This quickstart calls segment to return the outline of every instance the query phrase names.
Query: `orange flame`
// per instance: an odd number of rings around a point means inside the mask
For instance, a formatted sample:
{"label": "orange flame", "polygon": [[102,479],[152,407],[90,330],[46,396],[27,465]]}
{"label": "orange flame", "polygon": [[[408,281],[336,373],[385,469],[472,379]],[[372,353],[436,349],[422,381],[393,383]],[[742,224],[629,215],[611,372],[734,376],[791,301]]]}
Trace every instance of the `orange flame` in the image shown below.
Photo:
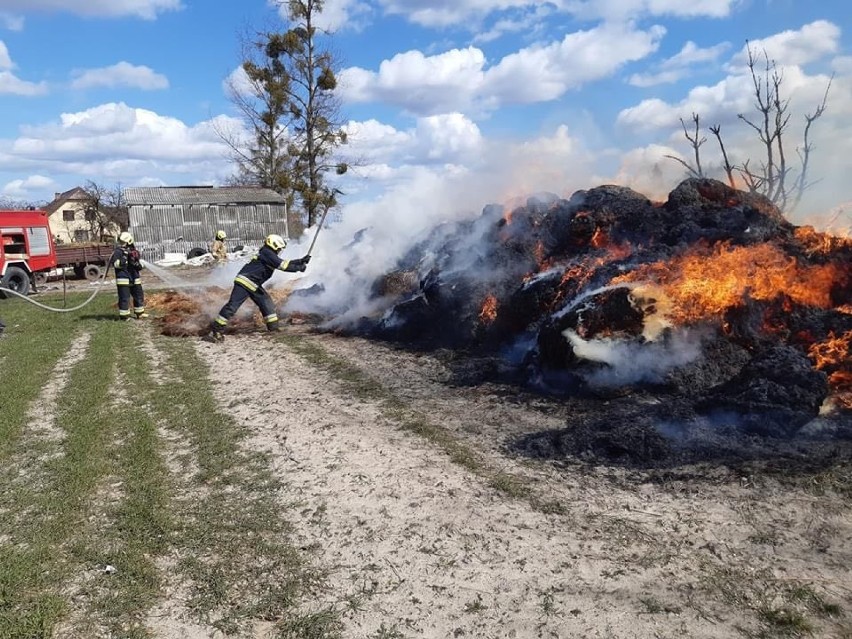
{"label": "orange flame", "polygon": [[595,248],[605,248],[609,253],[608,258],[612,260],[623,259],[630,256],[633,250],[631,245],[627,242],[621,243],[616,243],[612,242],[607,232],[598,226],[590,241],[591,246]]}
{"label": "orange flame", "polygon": [[496,319],[498,304],[496,297],[492,295],[488,295],[483,302],[479,315],[479,320],[484,324],[490,324]]}
{"label": "orange flame", "polygon": [[815,343],[811,346],[808,352],[809,357],[813,360],[816,368],[825,371],[829,377],[829,383],[832,389],[836,402],[848,408],[852,408],[852,329],[839,336],[831,332],[826,340]]}
{"label": "orange flame", "polygon": [[832,252],[840,250],[847,247],[852,247],[852,238],[829,234],[816,231],[813,226],[803,226],[795,229],[794,234],[796,238],[810,255],[816,254],[827,255]]}
{"label": "orange flame", "polygon": [[740,305],[747,296],[759,300],[771,300],[783,294],[796,303],[819,308],[832,308],[831,293],[833,287],[845,284],[849,277],[849,272],[834,264],[804,266],[769,243],[744,247],[725,244],[699,248],[672,260],[646,265],[614,279],[613,283],[652,281],[661,285],[673,302],[673,320],[682,322],[693,321],[719,315],[729,308]]}

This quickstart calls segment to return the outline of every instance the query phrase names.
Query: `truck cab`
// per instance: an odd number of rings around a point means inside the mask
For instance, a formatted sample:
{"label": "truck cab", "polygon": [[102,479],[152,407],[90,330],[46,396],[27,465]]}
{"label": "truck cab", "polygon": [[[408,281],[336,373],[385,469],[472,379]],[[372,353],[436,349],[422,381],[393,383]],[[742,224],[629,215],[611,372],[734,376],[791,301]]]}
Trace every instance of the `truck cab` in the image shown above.
{"label": "truck cab", "polygon": [[47,212],[36,210],[0,210],[0,287],[9,289],[20,294],[25,295],[35,288],[35,273],[55,268],[57,264],[54,242],[50,229]]}

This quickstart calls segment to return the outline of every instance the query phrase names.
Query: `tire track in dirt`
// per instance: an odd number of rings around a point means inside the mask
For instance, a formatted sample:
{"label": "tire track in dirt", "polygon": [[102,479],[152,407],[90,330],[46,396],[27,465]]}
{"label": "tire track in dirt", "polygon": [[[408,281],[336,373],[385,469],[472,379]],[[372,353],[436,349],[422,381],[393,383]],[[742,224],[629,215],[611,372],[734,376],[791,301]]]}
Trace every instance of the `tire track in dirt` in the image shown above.
{"label": "tire track in dirt", "polygon": [[[4,470],[9,473],[8,484],[11,495],[19,491],[32,492],[39,490],[46,480],[45,464],[63,454],[61,443],[66,435],[56,420],[58,399],[67,384],[69,371],[78,362],[84,358],[91,338],[90,333],[83,333],[75,338],[63,356],[56,362],[50,375],[48,383],[43,386],[39,395],[30,405],[26,414],[26,424],[15,446],[15,453],[4,465]],[[32,513],[26,511],[15,514],[18,520],[31,517]],[[0,543],[5,543],[10,540],[5,535],[0,537]]]}
{"label": "tire track in dirt", "polygon": [[[662,596],[666,593],[664,562],[641,569],[623,565],[625,547],[638,556],[657,546],[654,536],[617,525],[621,516],[598,518],[584,533],[573,529],[577,517],[571,510],[585,508],[582,488],[571,491],[567,516],[549,515],[533,509],[526,501],[508,500],[455,463],[429,442],[400,430],[383,412],[380,400],[355,400],[333,380],[279,343],[257,336],[239,336],[217,346],[200,344],[198,350],[216,372],[216,391],[222,406],[251,432],[251,447],[271,453],[276,471],[289,488],[284,500],[300,505],[291,515],[305,548],[315,551],[320,565],[329,570],[334,591],[328,595],[344,613],[346,638],[397,632],[404,636],[449,637],[652,636],[662,628],[656,616],[642,615],[635,595],[647,589]],[[710,622],[691,618],[689,630],[704,638],[730,635]],[[679,636],[690,636],[684,620],[666,621],[662,627]],[[362,352],[358,361],[369,369],[376,363]]]}

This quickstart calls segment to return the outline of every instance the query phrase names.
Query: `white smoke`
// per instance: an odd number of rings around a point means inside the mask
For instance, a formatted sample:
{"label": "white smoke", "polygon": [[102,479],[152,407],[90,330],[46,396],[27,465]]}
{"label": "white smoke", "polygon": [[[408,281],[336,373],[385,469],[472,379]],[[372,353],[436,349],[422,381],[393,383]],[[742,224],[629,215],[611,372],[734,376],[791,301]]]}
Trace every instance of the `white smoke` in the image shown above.
{"label": "white smoke", "polygon": [[[339,324],[363,316],[374,316],[382,311],[382,301],[372,298],[371,285],[377,278],[394,270],[398,261],[414,246],[442,224],[478,217],[483,206],[481,193],[465,182],[464,175],[425,173],[418,178],[417,187],[389,191],[374,202],[355,203],[345,207],[338,220],[317,232],[317,227],[309,228],[288,250],[295,257],[302,256],[316,236],[311,262],[299,282],[299,289],[314,288],[311,295],[293,295],[284,306],[286,312],[314,312],[335,318]],[[424,263],[434,257],[427,253],[422,256]],[[464,253],[470,256],[475,250],[471,245]],[[472,245],[478,238],[470,238]]]}
{"label": "white smoke", "polygon": [[606,364],[608,368],[602,368],[586,375],[586,380],[592,387],[612,387],[641,382],[661,382],[668,372],[696,360],[701,354],[701,335],[687,329],[674,330],[663,341],[647,342],[628,341],[608,338],[585,340],[572,330],[568,329],[562,332],[571,345],[574,353],[579,358]]}

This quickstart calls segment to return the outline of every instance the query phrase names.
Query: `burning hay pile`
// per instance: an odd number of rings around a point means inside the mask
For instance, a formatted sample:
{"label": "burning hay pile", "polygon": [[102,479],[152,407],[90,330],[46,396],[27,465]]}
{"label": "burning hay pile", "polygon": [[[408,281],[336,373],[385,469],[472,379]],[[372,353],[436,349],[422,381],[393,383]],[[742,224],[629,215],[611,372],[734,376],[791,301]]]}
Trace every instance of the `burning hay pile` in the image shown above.
{"label": "burning hay pile", "polygon": [[[823,412],[837,416],[833,428],[849,436],[852,404],[852,241],[790,224],[768,200],[707,179],[687,179],[660,205],[625,187],[605,186],[575,193],[569,200],[542,195],[511,211],[489,205],[476,220],[437,227],[399,263],[398,270],[374,283],[371,290],[386,300],[384,315],[361,318],[351,331],[421,349],[451,349],[493,363],[463,374],[482,377],[492,374],[570,398],[632,395],[655,398],[616,417],[637,424],[671,424],[675,430],[720,424],[751,435],[790,439]],[[586,422],[592,441],[616,416],[604,415]],[[594,446],[587,437],[579,446]]]}
{"label": "burning hay pile", "polygon": [[[162,334],[177,337],[200,336],[208,332],[212,321],[223,304],[227,301],[230,291],[217,287],[197,287],[187,291],[170,290],[149,294],[146,299],[148,307],[156,311],[156,322]],[[247,303],[240,310],[230,323],[230,330],[234,332],[248,332],[256,330],[265,330],[265,325],[254,304]],[[277,289],[269,292],[278,307],[280,306],[290,293],[289,289]]]}

